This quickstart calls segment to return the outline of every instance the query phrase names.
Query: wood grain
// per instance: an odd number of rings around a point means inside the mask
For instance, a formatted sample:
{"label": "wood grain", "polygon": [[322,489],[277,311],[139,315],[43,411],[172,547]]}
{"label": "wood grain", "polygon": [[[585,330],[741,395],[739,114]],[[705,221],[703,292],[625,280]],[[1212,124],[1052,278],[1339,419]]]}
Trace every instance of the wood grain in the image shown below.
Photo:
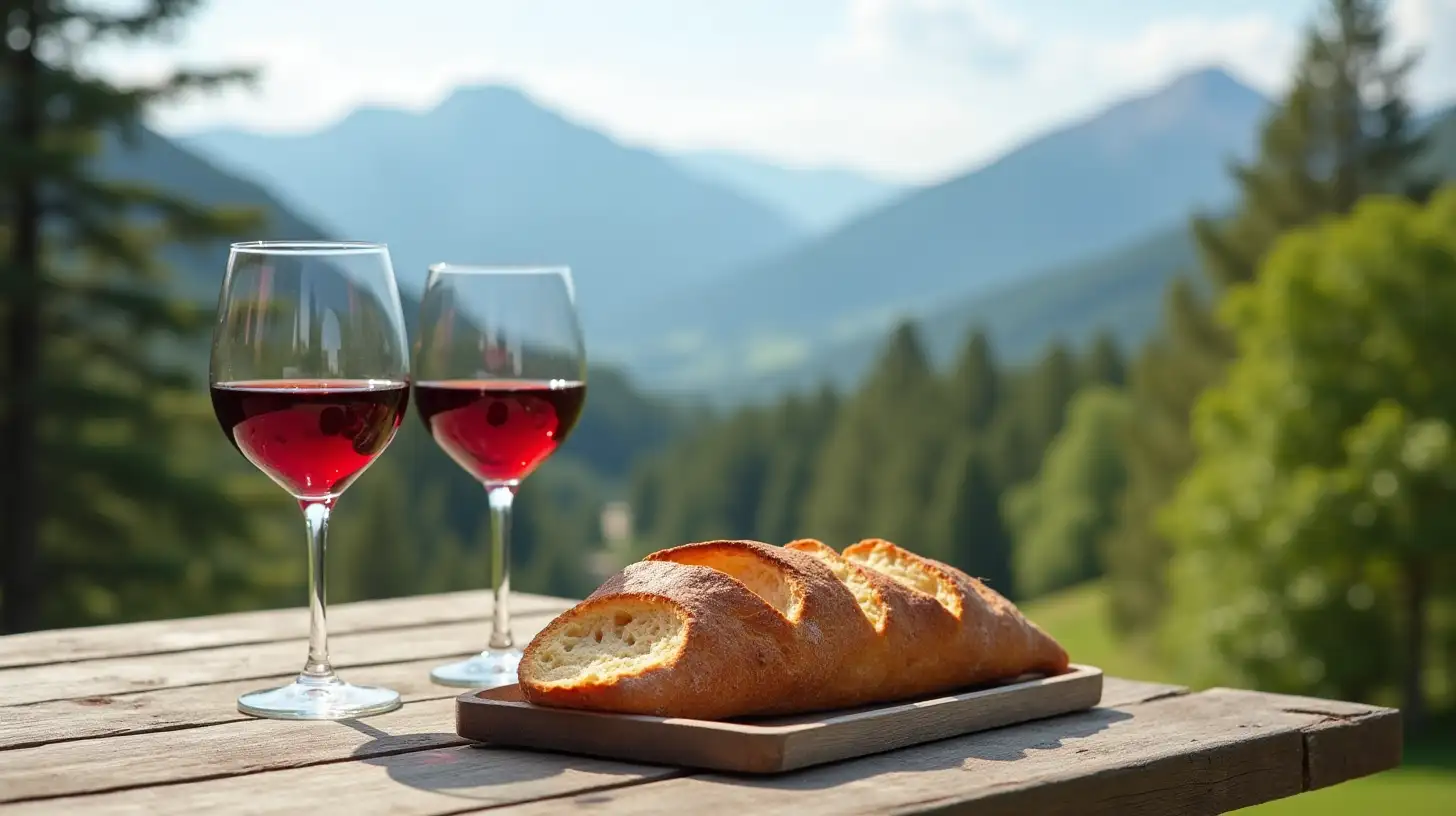
{"label": "wood grain", "polygon": [[[157,691],[61,700],[0,709],[0,750],[74,740],[207,726],[252,719],[236,711],[236,698],[243,693],[289,681],[295,676],[291,674],[257,679],[174,688]],[[405,701],[455,698],[461,690],[433,684],[428,672],[439,664],[462,654],[408,662],[350,668],[348,676],[359,683],[385,686],[397,690]]]}
{"label": "wood grain", "polygon": [[456,732],[463,736],[495,744],[561,751],[612,759],[745,773],[774,773],[881,752],[938,739],[1086,709],[1094,706],[1101,697],[1102,673],[1096,668],[1076,666],[1067,674],[1001,686],[856,709],[738,722],[716,722],[540,707],[524,702],[518,689],[512,686],[459,697]]}
{"label": "wood grain", "polygon": [[[230,646],[173,653],[92,660],[0,670],[0,707],[48,701],[112,695],[271,676],[300,669],[307,648],[300,640],[251,645]],[[488,633],[488,624],[481,621],[346,635],[329,639],[334,666],[344,669],[355,666],[455,655],[482,649]],[[558,610],[526,612],[513,620],[521,623],[521,631],[527,638],[556,615]]]}
{"label": "wood grain", "polygon": [[0,753],[3,781],[0,785],[0,802],[76,794],[266,771],[464,744],[464,740],[451,731],[453,699],[437,699],[406,704],[394,712],[358,721],[308,722],[252,719],[213,726],[50,744]]}
{"label": "wood grain", "polygon": [[683,775],[673,769],[483,747],[460,746],[381,756],[363,761],[343,762],[165,786],[137,788],[98,795],[50,799],[0,806],[0,816],[26,816],[46,814],[135,814],[191,816],[199,812],[222,813],[346,813],[356,816],[382,814],[431,816],[579,794]]}
{"label": "wood grain", "polygon": [[[307,609],[291,608],[211,616],[26,633],[0,637],[0,669],[123,656],[176,652],[211,647],[307,639]],[[492,602],[488,592],[473,591],[333,605],[329,607],[330,634],[340,634],[451,622],[488,621]],[[521,614],[550,609],[563,610],[575,602],[564,599],[521,593],[512,596],[512,612]]]}
{"label": "wood grain", "polygon": [[1113,708],[1181,695],[1188,693],[1188,689],[1183,686],[1138,681],[1115,677],[1104,677],[1102,695],[1099,707]]}
{"label": "wood grain", "polygon": [[[807,814],[888,812],[1004,814],[1216,814],[1303,791],[1306,731],[1327,721],[1325,715],[1288,711],[1276,695],[1224,694],[1214,691],[1117,708],[1107,708],[939,742],[772,778],[696,775],[524,806],[519,813],[552,813],[571,808],[584,812],[678,813],[690,802],[694,814],[737,814],[775,811]],[[1379,751],[1366,767],[1392,768],[1400,757]],[[1383,711],[1365,708],[1369,716]]]}

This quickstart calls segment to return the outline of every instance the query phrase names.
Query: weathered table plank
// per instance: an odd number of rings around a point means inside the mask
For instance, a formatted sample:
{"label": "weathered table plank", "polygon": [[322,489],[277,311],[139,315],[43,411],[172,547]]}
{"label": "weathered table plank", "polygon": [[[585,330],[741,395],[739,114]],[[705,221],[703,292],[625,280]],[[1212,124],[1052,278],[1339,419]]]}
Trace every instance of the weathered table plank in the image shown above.
{"label": "weathered table plank", "polygon": [[[1304,791],[1305,734],[1328,720],[1323,714],[1292,711],[1278,696],[1217,690],[1112,709],[1103,709],[930,744],[764,780],[705,774],[643,784],[521,808],[519,813],[548,813],[566,809],[612,811],[637,814],[678,813],[690,802],[695,814],[768,812],[872,814],[896,812],[1002,814],[1216,814]],[[1380,758],[1382,767],[1392,767],[1400,757],[1387,754]]]}
{"label": "weathered table plank", "polygon": [[[118,695],[86,697],[2,708],[0,712],[0,750],[64,741],[205,726],[253,719],[236,711],[235,700],[240,694],[292,680],[294,673],[263,678]],[[382,685],[397,690],[405,701],[455,697],[459,690],[438,685],[429,680],[429,671],[441,663],[470,653],[458,652],[410,662],[350,667],[347,677],[361,684]],[[518,631],[527,638],[531,633],[523,626]]]}
{"label": "weathered table plank", "polygon": [[306,722],[254,719],[211,726],[51,744],[0,753],[4,784],[0,788],[0,802],[94,792],[320,764],[467,743],[453,732],[454,699],[434,699],[406,704],[390,714],[358,721]]}
{"label": "weathered table plank", "polygon": [[1100,707],[1113,708],[1182,695],[1188,693],[1188,688],[1182,686],[1138,681],[1114,677],[1104,677]]}
{"label": "weathered table plank", "polygon": [[[1388,769],[1390,757],[1401,757],[1403,749],[1403,729],[1399,712],[1388,709],[1375,709],[1357,704],[1315,698],[1284,696],[1279,699],[1284,710],[1324,717],[1323,721],[1306,731],[1305,790],[1315,790]],[[1220,693],[1234,695],[1251,693],[1237,690],[1215,689]]]}
{"label": "weathered table plank", "polygon": [[70,813],[103,814],[195,814],[199,812],[296,812],[295,808],[365,816],[369,814],[447,814],[590,792],[683,774],[675,769],[632,765],[559,755],[459,746],[383,756],[356,762],[344,762],[182,784],[139,788],[98,795],[45,800],[0,806],[3,816]]}
{"label": "weathered table plank", "polygon": [[[201,617],[27,633],[0,637],[0,668],[180,651],[212,647],[307,639],[307,611],[291,608]],[[330,631],[332,635],[454,622],[487,621],[490,613],[490,594],[479,590],[444,594],[331,605],[328,610]],[[512,612],[519,614],[569,607],[575,601],[520,593],[513,598]]]}
{"label": "weathered table plank", "polygon": [[[109,695],[270,676],[300,667],[307,648],[302,641],[284,641],[127,657],[111,658],[0,670],[0,707],[45,701]],[[397,662],[479,650],[486,638],[489,626],[481,620],[473,622],[356,633],[330,638],[330,652],[335,666],[341,669],[373,663]],[[560,611],[555,609],[523,614],[514,619],[539,628]]]}
{"label": "weathered table plank", "polygon": [[[1106,678],[1101,708],[771,778],[745,778],[567,756],[464,745],[453,731],[454,690],[430,684],[427,668],[478,647],[489,605],[482,592],[341,606],[335,654],[352,679],[395,686],[408,701],[399,711],[355,722],[301,723],[244,718],[233,709],[236,694],[288,676],[301,656],[306,616],[293,610],[39,634],[1,640],[0,702],[0,814],[42,813],[329,812],[418,814],[432,816],[498,809],[538,814],[566,809],[596,812],[1021,813],[1213,813],[1321,787],[1391,767],[1400,761],[1399,713],[1361,705],[1218,689],[1191,695],[1179,687]],[[520,595],[517,636],[528,637],[570,601]]]}
{"label": "weathered table plank", "polygon": [[[144,740],[98,739],[85,746],[51,745],[45,750],[11,752],[5,777],[18,791],[0,793],[0,800],[49,797],[130,787],[108,796],[90,796],[63,800],[91,812],[123,811],[130,807],[167,808],[167,800],[211,802],[224,801],[242,791],[298,791],[297,784],[309,786],[309,800],[356,810],[428,814],[452,813],[472,805],[461,797],[494,806],[591,791],[630,783],[686,775],[676,769],[617,763],[547,753],[445,746],[421,758],[419,753],[392,753],[430,735],[410,735],[413,730],[428,723],[454,722],[439,704],[453,704],[453,695],[428,707],[406,705],[407,718],[388,715],[349,725],[330,723],[282,723],[249,719],[224,726],[150,735]],[[1177,687],[1111,679],[1105,689],[1125,706],[1164,697]],[[337,789],[332,798],[312,790],[315,775],[325,775]],[[158,781],[175,782],[195,777],[201,780],[184,786],[136,787]],[[125,755],[148,757],[143,761],[107,760],[119,747]],[[285,742],[311,746],[306,758],[288,745],[276,745],[280,734]],[[432,735],[443,746],[460,745],[452,733]],[[295,766],[305,761],[332,762],[327,769]],[[367,754],[377,757],[364,762],[339,762]],[[375,736],[360,748],[359,734]],[[278,768],[264,776],[254,772]],[[314,729],[300,735],[299,727]],[[295,792],[287,800],[299,801]]]}

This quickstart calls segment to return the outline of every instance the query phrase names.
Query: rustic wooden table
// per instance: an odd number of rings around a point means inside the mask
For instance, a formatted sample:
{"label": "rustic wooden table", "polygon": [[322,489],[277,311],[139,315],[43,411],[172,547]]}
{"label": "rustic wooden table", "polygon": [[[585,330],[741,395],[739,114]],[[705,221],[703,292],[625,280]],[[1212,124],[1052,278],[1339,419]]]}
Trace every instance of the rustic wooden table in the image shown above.
{"label": "rustic wooden table", "polygon": [[[331,613],[333,655],[350,680],[396,687],[407,703],[395,712],[354,722],[285,722],[247,718],[234,709],[235,696],[294,671],[304,651],[306,615],[295,609],[0,637],[0,816],[27,813],[229,813],[453,814],[499,809],[521,812],[691,813],[1036,813],[1200,814],[1222,812],[1327,786],[1398,765],[1401,741],[1399,712],[1355,704],[1219,689],[1190,694],[1181,688],[1108,678],[1101,708],[770,778],[746,778],[468,745],[453,733],[455,690],[432,685],[426,673],[443,658],[467,654],[483,637],[489,600],[478,592],[335,606]],[[518,598],[518,637],[526,638],[570,602],[524,594]]]}

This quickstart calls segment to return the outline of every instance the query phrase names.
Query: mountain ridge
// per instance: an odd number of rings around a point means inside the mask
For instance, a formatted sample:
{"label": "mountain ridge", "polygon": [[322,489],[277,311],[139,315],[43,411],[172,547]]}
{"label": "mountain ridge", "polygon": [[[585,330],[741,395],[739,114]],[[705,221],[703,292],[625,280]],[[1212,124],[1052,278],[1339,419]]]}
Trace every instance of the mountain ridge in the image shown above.
{"label": "mountain ridge", "polygon": [[984,164],[937,185],[919,189],[781,255],[647,305],[629,321],[636,332],[622,357],[634,360],[645,377],[682,388],[708,386],[717,378],[739,379],[797,367],[823,347],[881,331],[900,316],[925,312],[952,296],[960,298],[1106,252],[1200,208],[1216,208],[1232,197],[1227,161],[1251,154],[1269,100],[1218,67],[1189,72],[1157,89],[1127,99],[1038,136]]}
{"label": "mountain ridge", "polygon": [[723,184],[777,209],[802,228],[807,236],[827,233],[858,215],[888,203],[918,186],[891,182],[859,170],[837,165],[798,166],[778,163],[743,153],[721,150],[679,152],[668,154],[679,166],[710,181]]}
{"label": "mountain ridge", "polygon": [[620,315],[646,296],[708,277],[785,249],[802,235],[778,213],[733,190],[689,175],[660,154],[624,144],[541,106],[517,89],[485,85],[459,88],[430,109],[419,112],[377,107],[355,112],[319,130],[287,135],[213,131],[192,136],[184,142],[226,166],[243,170],[342,233],[388,242],[396,252],[402,287],[418,292],[429,264],[441,261],[499,264],[566,263],[573,268],[589,338],[606,338]]}

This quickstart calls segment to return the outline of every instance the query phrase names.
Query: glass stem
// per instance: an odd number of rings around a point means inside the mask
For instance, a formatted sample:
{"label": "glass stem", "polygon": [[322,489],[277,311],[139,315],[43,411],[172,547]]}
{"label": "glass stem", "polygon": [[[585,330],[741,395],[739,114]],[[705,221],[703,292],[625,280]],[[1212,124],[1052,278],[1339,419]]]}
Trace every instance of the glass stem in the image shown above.
{"label": "glass stem", "polygon": [[510,578],[510,543],[509,539],[511,511],[517,483],[491,483],[486,485],[491,512],[491,554],[493,601],[492,630],[488,644],[490,650],[505,650],[513,647],[509,606]]}
{"label": "glass stem", "polygon": [[300,501],[305,517],[309,541],[309,589],[310,625],[308,657],[299,682],[311,684],[331,683],[335,681],[334,671],[329,661],[326,613],[326,578],[325,561],[328,523],[333,503],[332,499],[320,501]]}

